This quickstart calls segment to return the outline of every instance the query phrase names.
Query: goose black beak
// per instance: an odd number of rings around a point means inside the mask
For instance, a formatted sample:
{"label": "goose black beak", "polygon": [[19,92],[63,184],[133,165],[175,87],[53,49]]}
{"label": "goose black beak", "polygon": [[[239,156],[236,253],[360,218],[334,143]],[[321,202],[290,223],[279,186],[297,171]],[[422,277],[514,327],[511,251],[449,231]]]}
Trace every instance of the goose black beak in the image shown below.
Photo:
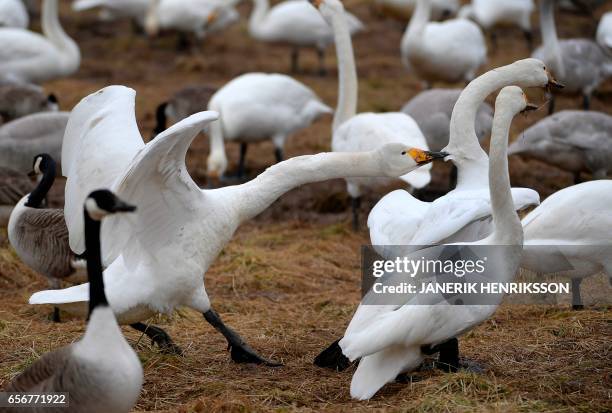
{"label": "goose black beak", "polygon": [[31,178],[36,177],[37,175],[37,173],[33,170],[29,172],[28,172],[27,176]]}
{"label": "goose black beak", "polygon": [[533,111],[535,111],[540,108],[536,105],[529,103],[528,103],[526,107],[521,112],[521,113],[525,113]]}

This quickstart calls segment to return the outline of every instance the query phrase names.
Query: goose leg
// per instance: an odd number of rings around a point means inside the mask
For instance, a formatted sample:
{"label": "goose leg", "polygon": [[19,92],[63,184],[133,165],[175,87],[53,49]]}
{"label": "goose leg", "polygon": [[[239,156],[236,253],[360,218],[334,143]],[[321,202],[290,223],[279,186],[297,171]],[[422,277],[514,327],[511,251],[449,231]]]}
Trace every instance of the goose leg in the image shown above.
{"label": "goose leg", "polygon": [[299,48],[297,47],[293,47],[291,53],[291,72],[295,74],[299,72]]}
{"label": "goose leg", "polygon": [[351,365],[350,360],[343,354],[341,349],[339,345],[339,340],[337,340],[334,342],[324,350],[315,358],[313,363],[317,366],[323,368],[328,368],[339,372],[343,371]]}
{"label": "goose leg", "polygon": [[244,176],[245,172],[245,160],[248,147],[247,143],[242,142],[241,144],[240,142],[240,154],[238,170],[237,174],[238,178],[242,178]]}
{"label": "goose leg", "polygon": [[[60,311],[59,307],[55,306],[54,305],[53,311],[50,316],[51,320],[55,323],[57,323],[61,322],[60,315]],[[61,285],[59,280],[56,278],[50,278],[49,280],[49,284],[51,289],[60,289]]]}
{"label": "goose leg", "polygon": [[228,348],[231,352],[231,357],[234,362],[239,363],[247,363],[262,364],[271,367],[277,367],[282,366],[282,364],[268,360],[260,356],[241,338],[239,334],[229,327],[225,325],[218,314],[212,308],[203,314],[205,320],[210,324],[225,337],[228,343]]}
{"label": "goose leg", "polygon": [[158,345],[162,352],[168,354],[183,355],[182,349],[174,343],[170,336],[162,329],[158,327],[138,322],[139,323],[130,324],[130,326],[138,331],[143,333],[149,337],[153,343]]}
{"label": "goose leg", "polygon": [[582,281],[582,279],[578,278],[574,278],[571,280],[572,284],[572,309],[575,310],[581,310],[585,307],[584,306],[582,302],[580,290],[580,286]]}
{"label": "goose leg", "polygon": [[359,211],[361,204],[361,197],[353,197],[351,198],[352,220],[352,224],[354,232],[359,230]]}
{"label": "goose leg", "polygon": [[323,77],[327,75],[327,71],[325,65],[325,50],[323,49],[317,48],[317,53],[319,61],[319,76]]}

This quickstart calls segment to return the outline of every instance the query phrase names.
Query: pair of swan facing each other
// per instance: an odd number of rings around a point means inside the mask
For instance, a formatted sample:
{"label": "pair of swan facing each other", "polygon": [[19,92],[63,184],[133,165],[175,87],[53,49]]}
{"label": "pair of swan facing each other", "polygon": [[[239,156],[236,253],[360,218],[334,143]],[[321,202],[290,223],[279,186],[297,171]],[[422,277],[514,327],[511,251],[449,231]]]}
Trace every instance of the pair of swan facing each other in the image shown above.
{"label": "pair of swan facing each other", "polygon": [[[219,117],[214,111],[199,113],[177,123],[145,145],[138,131],[134,111],[135,92],[131,89],[115,86],[105,88],[81,101],[72,111],[63,143],[62,164],[63,175],[67,176],[65,214],[71,249],[79,255],[85,251],[82,229],[84,225],[83,218],[77,211],[91,188],[109,187],[119,196],[140,206],[140,214],[108,219],[102,231],[104,278],[108,300],[121,324],[136,324],[159,312],[168,313],[178,306],[186,306],[201,312],[207,321],[227,339],[234,361],[275,364],[261,357],[234,331],[225,325],[213,308],[204,286],[204,274],[241,223],[259,214],[284,193],[302,184],[347,176],[400,176],[432,161],[436,154],[431,154],[396,143],[385,145],[374,151],[355,153],[327,153],[293,158],[273,166],[248,183],[211,190],[200,190],[186,171],[185,154],[197,133]],[[52,290],[35,293],[30,299],[31,304],[52,304],[84,316],[88,295],[88,285],[84,284],[62,290]]]}
{"label": "pair of swan facing each other", "polygon": [[68,393],[67,405],[57,409],[42,408],[41,411],[53,411],[103,413],[126,413],[132,410],[138,399],[143,382],[143,371],[139,358],[124,337],[106,297],[102,268],[100,245],[100,234],[101,220],[116,213],[134,212],[135,207],[123,202],[108,190],[96,190],[86,197],[81,208],[84,221],[84,237],[88,252],[87,269],[89,279],[88,294],[89,299],[88,322],[83,337],[78,341],[54,351],[45,354],[9,383],[2,391],[23,393],[60,392]]}

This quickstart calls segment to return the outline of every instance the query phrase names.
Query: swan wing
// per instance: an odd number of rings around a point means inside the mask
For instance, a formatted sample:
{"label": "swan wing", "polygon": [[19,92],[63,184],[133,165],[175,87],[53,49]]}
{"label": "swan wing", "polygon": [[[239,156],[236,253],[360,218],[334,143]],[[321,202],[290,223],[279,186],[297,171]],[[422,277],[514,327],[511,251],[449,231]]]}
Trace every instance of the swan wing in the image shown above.
{"label": "swan wing", "polygon": [[194,138],[209,123],[218,119],[218,112],[208,111],[195,114],[177,123],[159,135],[139,152],[127,169],[113,187],[117,195],[138,207],[138,213],[114,216],[107,219],[103,227],[103,247],[105,262],[111,262],[121,253],[124,257],[127,268],[133,268],[137,264],[143,251],[151,255],[167,246],[169,240],[185,229],[187,223],[196,220],[203,194],[187,171],[185,160],[186,153]]}
{"label": "swan wing", "polygon": [[67,178],[65,192],[65,217],[70,236],[70,245],[73,251],[80,254],[85,250],[84,235],[83,203],[88,194],[96,189],[112,187],[113,183],[122,175],[138,151],[143,148],[144,144],[136,123],[135,112],[135,90],[121,86],[109,86],[83,99],[73,110],[68,121],[62,147],[62,173]]}

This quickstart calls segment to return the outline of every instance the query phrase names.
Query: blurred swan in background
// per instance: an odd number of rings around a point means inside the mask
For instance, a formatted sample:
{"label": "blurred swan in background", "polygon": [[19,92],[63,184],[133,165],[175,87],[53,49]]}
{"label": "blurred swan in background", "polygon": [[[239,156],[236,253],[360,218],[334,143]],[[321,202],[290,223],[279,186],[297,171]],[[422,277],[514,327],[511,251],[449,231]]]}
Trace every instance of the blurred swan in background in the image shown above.
{"label": "blurred swan in background", "polygon": [[612,168],[612,116],[601,112],[581,111],[562,111],[541,120],[521,133],[509,148],[509,155],[518,155],[528,158],[533,158],[558,167],[574,174],[574,180],[576,184],[581,182],[580,173],[585,172],[593,174],[593,179],[606,179],[608,171]]}
{"label": "blurred swan in background", "polygon": [[[543,45],[534,51],[532,56],[545,62],[557,79],[565,85],[564,92],[571,93],[580,93],[583,97],[583,108],[587,110],[590,108],[590,101],[592,93],[604,80],[612,75],[612,56],[607,56],[601,47],[594,41],[590,39],[569,39],[559,40],[556,31],[554,14],[555,0],[540,0],[540,23],[543,41]],[[548,113],[554,113],[555,103],[553,94]]]}
{"label": "blurred swan in background", "polygon": [[[206,320],[226,338],[234,361],[278,365],[262,358],[234,331],[225,325],[213,309],[205,288],[203,275],[230,240],[240,224],[260,214],[282,195],[292,189],[308,183],[349,176],[401,176],[426,162],[422,151],[399,144],[388,144],[375,151],[355,153],[326,153],[296,157],[273,166],[248,183],[211,190],[201,190],[190,177],[185,162],[186,153],[196,135],[219,116],[213,111],[198,113],[177,123],[145,145],[139,133],[135,115],[135,91],[124,87],[110,86],[86,97],[73,109],[65,136],[62,156],[63,172],[67,176],[65,214],[72,250],[79,254],[85,251],[86,243],[83,237],[84,217],[79,211],[91,188],[111,186],[117,195],[139,205],[139,213],[122,219],[106,221],[103,230],[102,262],[107,266],[104,276],[108,300],[120,323],[144,326],[141,322],[160,312],[168,313],[180,306],[187,306],[203,314]],[[68,289],[37,292],[30,299],[30,304],[56,304],[74,313],[84,315],[88,297],[88,284],[83,284]]]}
{"label": "blurred swan in background", "polygon": [[[354,54],[347,20],[342,3],[337,0],[316,0],[312,3],[317,5],[321,14],[329,23],[334,31],[338,64],[338,102],[334,117],[332,131],[332,151],[337,152],[371,151],[385,144],[393,142],[428,150],[427,142],[416,122],[409,116],[400,112],[378,113],[365,113],[357,114],[358,84]],[[359,213],[361,195],[363,191],[390,184],[393,180],[380,178],[351,178],[346,180],[348,192],[352,201],[353,228],[357,230],[359,226]],[[414,171],[399,178],[418,190],[431,182],[431,164]]]}
{"label": "blurred swan in background", "polygon": [[[351,361],[360,360],[351,382],[350,391],[352,399],[367,400],[386,384],[396,379],[399,374],[412,371],[423,362],[425,355],[440,351],[440,362],[446,370],[455,371],[459,368],[459,349],[456,337],[469,331],[487,319],[494,313],[501,301],[488,305],[451,305],[446,302],[427,305],[418,305],[418,295],[406,294],[405,302],[399,304],[367,305],[368,299],[367,295],[356,311],[339,345],[344,355]],[[521,89],[514,86],[503,88],[497,98],[491,144],[491,159],[488,174],[489,178],[493,231],[488,237],[472,243],[460,243],[464,245],[506,246],[496,260],[494,281],[499,282],[508,282],[514,279],[520,261],[523,237],[521,224],[513,205],[506,154],[509,130],[513,117],[528,107],[527,100]],[[383,284],[394,276],[381,279]],[[421,250],[418,254],[427,254]]]}
{"label": "blurred swan in background", "polygon": [[54,94],[46,95],[42,87],[33,84],[19,83],[14,84],[0,84],[0,124],[8,122],[27,115],[39,112],[52,111],[56,111],[58,107],[57,99]]}
{"label": "blurred swan in background", "polygon": [[[249,32],[252,37],[263,41],[285,43],[293,47],[291,57],[291,70],[294,74],[299,71],[299,48],[304,47],[315,48],[319,58],[319,71],[321,75],[326,73],[324,61],[325,50],[334,42],[334,36],[332,28],[306,0],[285,0],[270,8],[269,0],[253,0],[254,7],[249,20]],[[352,14],[345,11],[351,36],[364,29],[364,25]]]}
{"label": "blurred swan in background", "polygon": [[[610,240],[612,229],[612,216],[609,209],[612,204],[612,180],[596,180],[565,188],[551,195],[522,220],[525,237],[523,257],[521,266],[531,271],[542,274],[554,274],[572,278],[572,303],[574,309],[581,309],[583,305],[580,290],[581,279],[603,272],[612,281],[612,247]],[[566,268],[560,268],[559,264],[566,265]]]}
{"label": "blurred swan in background", "polygon": [[153,136],[157,135],[167,128],[167,121],[169,117],[171,121],[176,122],[196,113],[206,110],[210,100],[218,89],[215,87],[204,85],[192,85],[184,88],[178,91],[168,100],[157,106],[156,113],[156,125],[153,132]]}
{"label": "blurred swan in background", "polygon": [[533,37],[531,21],[531,16],[535,7],[533,0],[472,0],[470,4],[463,6],[460,10],[458,16],[464,18],[469,18],[475,21],[484,29],[491,32],[492,38],[497,47],[497,37],[492,30],[499,25],[511,25],[519,27],[523,32],[530,50],[533,50]]}
{"label": "blurred swan in background", "polygon": [[61,159],[62,142],[69,116],[69,112],[41,112],[19,118],[0,127],[0,166],[8,167],[22,173],[27,173],[31,170],[33,157],[45,152],[55,159]]}
{"label": "blurred swan in background", "polygon": [[113,19],[127,17],[132,19],[142,28],[144,28],[146,16],[151,4],[155,0],[75,0],[72,5],[73,10],[79,12],[95,8],[101,8],[101,17],[105,19]]}
{"label": "blurred swan in background", "polygon": [[[387,14],[402,20],[408,20],[414,11],[417,1],[418,0],[375,0],[374,4],[376,9],[380,12]],[[432,20],[438,20],[447,18],[455,14],[459,9],[459,0],[431,0],[432,8]]]}
{"label": "blurred swan in background", "polygon": [[[430,149],[438,151],[448,145],[450,132],[450,122],[453,109],[462,91],[461,89],[429,89],[418,94],[402,107],[401,111],[412,117],[417,123],[424,135]],[[475,127],[476,135],[479,141],[481,141],[489,136],[491,130],[493,118],[493,109],[487,102],[482,102],[476,114]]]}
{"label": "blurred swan in background", "polygon": [[29,24],[29,17],[24,3],[20,0],[2,0],[0,3],[0,27],[8,27],[26,29]]}
{"label": "blurred swan in background", "polygon": [[417,0],[417,6],[401,40],[401,50],[402,60],[409,70],[422,80],[429,84],[436,81],[441,81],[453,83],[462,81],[469,82],[475,77],[478,69],[486,62],[487,48],[482,30],[475,23],[465,19],[454,19],[441,22],[430,22],[431,4],[428,0]]}
{"label": "blurred swan in background", "polygon": [[58,0],[43,0],[42,23],[43,35],[28,30],[11,28],[0,28],[0,74],[5,77],[9,77],[19,81],[37,83],[71,75],[77,71],[80,65],[81,58],[78,46],[64,31],[59,20],[58,11]]}
{"label": "blurred swan in background", "polygon": [[249,73],[235,78],[216,92],[210,100],[208,109],[219,113],[219,121],[210,124],[210,154],[207,161],[209,178],[222,177],[226,171],[228,162],[225,150],[225,142],[236,141],[241,143],[238,177],[243,177],[245,170],[245,158],[248,144],[269,139],[274,143],[276,161],[281,162],[284,157],[284,147],[286,139],[299,130],[307,127],[322,115],[332,113],[332,109],[323,103],[311,89],[300,82],[284,74]]}
{"label": "blurred swan in background", "polygon": [[601,19],[598,27],[596,36],[598,44],[610,55],[612,55],[612,11],[604,14]]}

